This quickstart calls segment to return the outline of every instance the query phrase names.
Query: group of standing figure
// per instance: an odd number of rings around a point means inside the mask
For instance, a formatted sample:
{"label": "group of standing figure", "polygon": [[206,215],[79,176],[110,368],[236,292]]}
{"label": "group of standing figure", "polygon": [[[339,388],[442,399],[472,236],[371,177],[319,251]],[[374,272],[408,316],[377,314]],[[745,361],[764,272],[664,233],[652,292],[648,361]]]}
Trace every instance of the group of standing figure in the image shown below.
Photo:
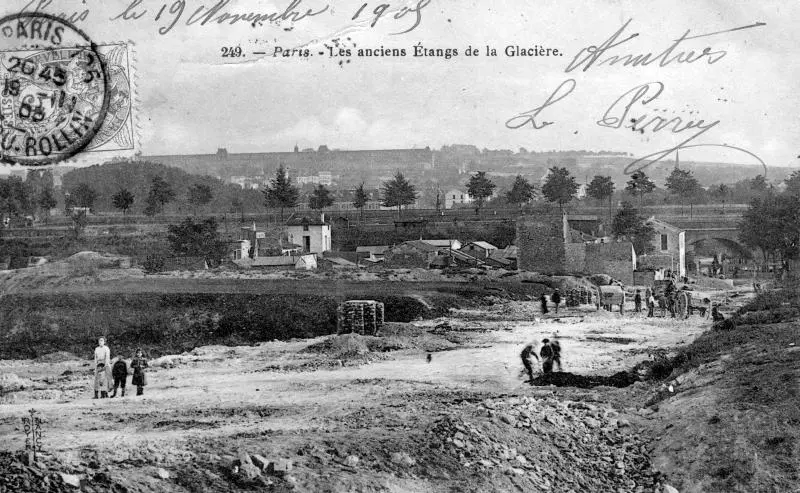
{"label": "group of standing figure", "polygon": [[[94,398],[108,398],[113,388],[113,393],[110,397],[116,397],[118,389],[121,389],[121,396],[125,396],[126,383],[129,371],[127,362],[119,355],[114,359],[113,368],[110,349],[106,344],[105,338],[100,337],[94,352]],[[146,370],[148,363],[141,348],[136,348],[135,357],[131,360],[130,367],[133,371],[132,385],[137,387],[137,395],[143,395],[144,386],[147,386]]]}
{"label": "group of standing figure", "polygon": [[531,343],[525,346],[520,354],[523,365],[530,381],[534,379],[531,357],[534,357],[537,361],[541,361],[543,373],[552,373],[554,364],[558,366],[558,371],[562,371],[561,358],[561,348],[558,340],[551,340],[544,337],[538,356],[533,346],[536,343]]}
{"label": "group of standing figure", "polygon": [[[554,305],[554,310],[555,314],[558,314],[558,310],[561,299],[561,295],[559,289],[555,289],[550,298],[550,300]],[[548,307],[548,300],[546,295],[542,294],[540,298],[541,308],[542,314],[546,314],[549,312]]]}

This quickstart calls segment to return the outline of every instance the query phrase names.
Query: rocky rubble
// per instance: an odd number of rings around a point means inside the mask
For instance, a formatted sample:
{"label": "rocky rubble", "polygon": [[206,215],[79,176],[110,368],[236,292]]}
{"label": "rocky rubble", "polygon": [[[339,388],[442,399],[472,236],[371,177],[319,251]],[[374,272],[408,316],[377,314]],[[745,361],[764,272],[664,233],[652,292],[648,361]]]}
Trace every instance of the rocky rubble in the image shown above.
{"label": "rocky rubble", "polygon": [[0,452],[0,493],[23,492],[72,493],[77,491],[92,492],[117,491],[127,491],[127,489],[113,479],[108,468],[96,463],[87,463],[65,464],[50,456],[41,456],[34,462],[29,462],[24,452],[15,453],[7,452]]}
{"label": "rocky rubble", "polygon": [[514,483],[538,491],[570,492],[577,491],[651,492],[660,490],[659,474],[652,469],[644,440],[632,429],[628,421],[619,417],[615,411],[598,407],[587,403],[550,399],[543,401],[526,396],[506,399],[487,399],[478,405],[474,419],[467,419],[450,414],[440,419],[429,432],[445,453],[455,456],[464,467],[476,469],[486,474],[503,474],[514,478]]}
{"label": "rocky rubble", "polygon": [[239,449],[237,453],[237,458],[231,466],[231,473],[234,479],[244,485],[272,486],[280,482],[284,488],[292,489],[291,485],[296,480],[290,474],[293,468],[293,464],[291,460],[283,459],[270,460],[259,454],[251,454],[243,449]]}

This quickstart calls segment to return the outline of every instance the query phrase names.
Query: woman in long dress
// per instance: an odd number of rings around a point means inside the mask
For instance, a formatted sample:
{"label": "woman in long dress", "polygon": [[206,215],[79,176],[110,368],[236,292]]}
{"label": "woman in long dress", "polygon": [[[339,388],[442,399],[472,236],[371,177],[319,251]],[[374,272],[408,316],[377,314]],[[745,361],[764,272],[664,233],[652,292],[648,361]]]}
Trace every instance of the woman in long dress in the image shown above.
{"label": "woman in long dress", "polygon": [[111,380],[110,349],[106,346],[104,337],[98,338],[98,345],[95,349],[94,354],[95,371],[94,378],[94,398],[107,398]]}

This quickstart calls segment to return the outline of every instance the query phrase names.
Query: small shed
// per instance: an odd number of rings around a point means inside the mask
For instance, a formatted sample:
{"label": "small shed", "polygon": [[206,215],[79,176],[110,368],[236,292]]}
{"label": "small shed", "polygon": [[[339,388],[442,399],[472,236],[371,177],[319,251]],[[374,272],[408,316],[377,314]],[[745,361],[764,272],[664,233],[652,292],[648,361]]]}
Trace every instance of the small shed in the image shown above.
{"label": "small shed", "polygon": [[462,248],[462,252],[463,251],[474,257],[482,259],[487,259],[491,253],[498,250],[496,246],[484,241],[475,241],[468,244]]}
{"label": "small shed", "polygon": [[438,249],[431,245],[420,240],[404,242],[395,246],[388,250],[385,255],[385,266],[389,268],[428,268],[430,264],[438,254]]}
{"label": "small shed", "polygon": [[358,269],[358,265],[355,263],[343,258],[339,257],[333,257],[329,256],[319,260],[319,265],[325,269],[342,270],[353,269]]}
{"label": "small shed", "polygon": [[387,250],[390,248],[388,245],[381,245],[377,246],[360,246],[356,248],[356,252],[360,258],[365,258],[365,257],[371,261],[383,260]]}
{"label": "small shed", "polygon": [[302,255],[298,257],[289,257],[296,260],[294,264],[295,269],[300,270],[313,270],[317,268],[317,256],[313,254],[309,254],[305,255]]}

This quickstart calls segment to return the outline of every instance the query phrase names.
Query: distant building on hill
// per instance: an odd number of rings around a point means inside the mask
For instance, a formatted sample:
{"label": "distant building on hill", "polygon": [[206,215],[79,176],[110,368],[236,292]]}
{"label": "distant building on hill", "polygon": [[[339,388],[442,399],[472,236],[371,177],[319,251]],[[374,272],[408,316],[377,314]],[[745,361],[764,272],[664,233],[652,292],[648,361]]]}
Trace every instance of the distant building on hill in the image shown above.
{"label": "distant building on hill", "polygon": [[445,208],[449,209],[463,205],[471,204],[473,200],[467,193],[467,192],[456,189],[450,189],[445,195]]}
{"label": "distant building on hill", "polygon": [[382,171],[390,175],[399,169],[424,169],[434,163],[434,152],[430,148],[418,149],[346,150],[330,150],[325,146],[320,146],[317,151],[306,149],[300,152],[231,153],[222,148],[215,154],[175,155],[157,155],[142,157],[145,160],[179,168],[192,173],[203,174],[215,174],[226,177],[235,176],[252,176],[264,173],[271,174],[281,165],[288,170],[298,170],[317,171],[322,185],[330,186],[333,178],[329,170],[344,171],[349,170]]}

